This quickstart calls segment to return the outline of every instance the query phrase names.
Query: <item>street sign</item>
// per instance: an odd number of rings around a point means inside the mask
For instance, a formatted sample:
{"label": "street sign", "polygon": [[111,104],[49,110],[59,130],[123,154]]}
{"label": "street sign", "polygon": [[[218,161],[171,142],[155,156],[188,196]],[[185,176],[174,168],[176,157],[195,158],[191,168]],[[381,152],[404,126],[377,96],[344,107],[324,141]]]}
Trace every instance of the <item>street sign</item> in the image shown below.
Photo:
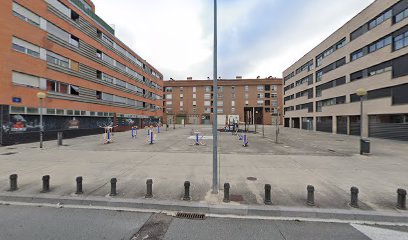
{"label": "street sign", "polygon": [[22,99],[18,97],[13,97],[12,100],[13,103],[21,103],[22,101]]}

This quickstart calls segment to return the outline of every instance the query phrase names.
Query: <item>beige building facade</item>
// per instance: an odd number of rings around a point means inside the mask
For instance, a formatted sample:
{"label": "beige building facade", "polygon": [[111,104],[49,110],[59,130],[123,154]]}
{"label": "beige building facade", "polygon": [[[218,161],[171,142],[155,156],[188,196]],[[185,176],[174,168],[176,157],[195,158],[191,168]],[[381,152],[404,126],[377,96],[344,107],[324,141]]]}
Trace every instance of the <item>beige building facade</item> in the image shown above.
{"label": "beige building facade", "polygon": [[295,63],[283,72],[284,80],[284,123],[286,127],[340,134],[360,135],[360,99],[356,94],[356,89],[365,88],[368,92],[364,99],[362,136],[367,137],[389,138],[408,141],[408,0],[377,0],[370,5]]}
{"label": "beige building facade", "polygon": [[174,123],[181,124],[212,124],[214,108],[213,107],[215,96],[218,101],[217,107],[218,119],[218,124],[222,125],[235,120],[244,123],[251,125],[256,124],[272,124],[280,112],[279,116],[282,116],[281,110],[283,106],[282,88],[282,79],[273,78],[271,77],[263,79],[259,78],[255,79],[244,79],[238,77],[235,79],[222,79],[218,80],[218,95],[214,96],[212,80],[193,80],[191,77],[186,80],[180,80],[164,81],[164,116],[163,122],[170,124]]}

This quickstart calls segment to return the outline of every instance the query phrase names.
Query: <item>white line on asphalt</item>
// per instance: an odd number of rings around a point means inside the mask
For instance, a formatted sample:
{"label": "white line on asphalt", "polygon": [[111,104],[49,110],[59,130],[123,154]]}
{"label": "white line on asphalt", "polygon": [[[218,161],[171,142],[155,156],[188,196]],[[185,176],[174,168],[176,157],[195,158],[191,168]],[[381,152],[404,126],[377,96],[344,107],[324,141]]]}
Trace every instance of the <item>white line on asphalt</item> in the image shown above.
{"label": "white line on asphalt", "polygon": [[[408,222],[388,222],[372,221],[350,220],[329,219],[315,218],[288,217],[281,217],[259,216],[248,216],[225,214],[215,214],[207,213],[205,217],[216,218],[245,219],[252,220],[260,220],[283,221],[292,221],[309,222],[330,223],[353,224],[377,225],[390,226],[401,226],[408,227]],[[122,207],[115,207],[84,205],[57,204],[39,203],[10,202],[4,201],[0,201],[0,205],[28,206],[39,207],[61,208],[76,209],[86,209],[97,210],[118,211],[133,212],[148,213],[160,213],[165,214],[171,216],[176,216],[178,211],[161,210],[153,209],[130,208]]]}
{"label": "white line on asphalt", "polygon": [[380,228],[375,227],[356,224],[351,224],[353,227],[368,237],[373,240],[407,240],[408,238],[408,233],[399,231]]}

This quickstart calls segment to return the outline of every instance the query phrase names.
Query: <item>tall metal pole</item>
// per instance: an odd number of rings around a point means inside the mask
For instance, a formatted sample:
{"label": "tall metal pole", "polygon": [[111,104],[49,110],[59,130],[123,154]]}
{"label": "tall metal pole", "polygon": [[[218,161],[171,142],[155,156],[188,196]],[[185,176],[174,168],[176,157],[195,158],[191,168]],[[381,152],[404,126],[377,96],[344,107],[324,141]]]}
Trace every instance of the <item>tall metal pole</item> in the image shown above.
{"label": "tall metal pole", "polygon": [[44,129],[43,124],[43,100],[42,98],[38,99],[40,100],[40,148],[43,148],[43,133]]}
{"label": "tall metal pole", "polygon": [[360,138],[362,141],[363,137],[363,101],[364,96],[360,96]]}
{"label": "tall metal pole", "polygon": [[217,195],[218,191],[218,167],[217,154],[218,150],[217,125],[217,99],[218,97],[217,92],[218,94],[217,87],[217,0],[214,0],[214,42],[213,65],[213,100],[214,98],[213,105],[213,123],[212,127],[213,139],[213,170],[212,189],[212,193]]}

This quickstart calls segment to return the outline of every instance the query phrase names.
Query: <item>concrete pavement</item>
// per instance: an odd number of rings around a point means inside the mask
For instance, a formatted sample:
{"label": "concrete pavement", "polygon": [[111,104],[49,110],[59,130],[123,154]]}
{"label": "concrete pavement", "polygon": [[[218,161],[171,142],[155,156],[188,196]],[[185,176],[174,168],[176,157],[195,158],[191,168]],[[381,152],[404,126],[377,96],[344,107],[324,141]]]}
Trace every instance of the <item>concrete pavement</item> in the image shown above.
{"label": "concrete pavement", "polygon": [[[248,206],[263,206],[263,185],[267,183],[272,184],[272,201],[274,206],[283,207],[306,207],[306,185],[311,184],[316,187],[316,209],[338,209],[351,210],[349,203],[350,186],[360,187],[360,206],[363,211],[385,211],[401,214],[406,213],[395,209],[397,188],[407,188],[408,156],[405,152],[408,143],[376,139],[372,140],[373,155],[369,156],[358,156],[358,137],[306,132],[298,130],[281,128],[280,143],[274,144],[274,127],[265,127],[265,139],[261,133],[248,135],[250,144],[248,148],[242,147],[238,138],[230,133],[220,133],[220,194],[215,197],[210,194],[212,163],[212,140],[206,140],[205,145],[195,146],[190,138],[192,129],[199,130],[203,136],[211,136],[211,128],[207,126],[178,126],[176,130],[171,129],[165,130],[158,134],[156,144],[150,145],[146,143],[147,135],[145,130],[140,130],[137,139],[131,139],[130,132],[114,133],[114,143],[106,145],[102,143],[102,136],[98,135],[65,140],[65,146],[57,147],[56,141],[46,142],[43,150],[38,149],[37,143],[0,148],[0,196],[56,197],[82,199],[95,197],[104,198],[109,202],[110,178],[114,177],[118,178],[118,196],[112,199],[144,199],[147,178],[153,178],[153,200],[162,201],[181,201],[183,194],[183,182],[187,180],[191,182],[191,195],[194,202],[208,204],[222,205],[222,183],[230,182],[233,201],[229,205]],[[18,173],[19,190],[15,192],[8,192],[9,174]],[[51,174],[51,193],[41,193],[41,176]],[[84,176],[84,196],[75,196],[75,176]],[[248,176],[256,179],[255,181],[247,180]]]}

